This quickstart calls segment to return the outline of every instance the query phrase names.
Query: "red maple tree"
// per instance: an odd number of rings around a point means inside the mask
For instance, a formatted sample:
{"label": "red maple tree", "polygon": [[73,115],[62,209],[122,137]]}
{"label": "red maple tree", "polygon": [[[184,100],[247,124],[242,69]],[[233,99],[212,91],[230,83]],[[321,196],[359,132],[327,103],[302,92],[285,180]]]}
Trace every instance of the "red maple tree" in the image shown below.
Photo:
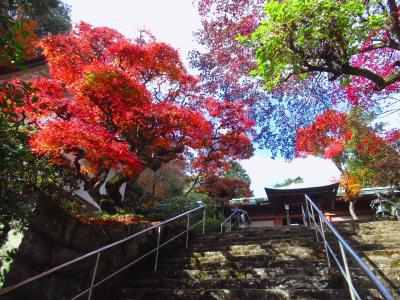
{"label": "red maple tree", "polygon": [[213,175],[205,178],[199,186],[197,190],[202,193],[206,193],[211,200],[224,211],[224,208],[229,206],[229,200],[235,198],[248,197],[252,197],[253,193],[250,189],[250,184],[240,179],[234,178],[226,178]]}
{"label": "red maple tree", "polygon": [[304,157],[308,155],[318,156],[328,158],[332,160],[342,173],[348,160],[355,157],[362,159],[376,156],[388,145],[392,143],[389,139],[380,135],[378,129],[371,125],[366,123],[363,110],[355,109],[348,114],[331,110],[327,110],[316,118],[315,122],[306,127],[297,130],[296,155],[299,157]]}
{"label": "red maple tree", "polygon": [[350,213],[355,220],[357,219],[354,208],[358,195],[364,184],[379,184],[383,183],[397,186],[398,182],[396,178],[398,172],[385,172],[385,176],[380,176],[381,170],[395,168],[399,160],[399,152],[396,148],[399,138],[398,131],[393,131],[385,136],[381,134],[379,125],[371,125],[369,115],[359,109],[354,109],[347,114],[330,110],[325,111],[324,113],[316,118],[315,122],[304,128],[298,128],[296,148],[297,156],[304,157],[308,155],[313,155],[332,159],[335,164],[341,173],[341,184],[346,193],[345,200],[350,202],[349,207]]}
{"label": "red maple tree", "polygon": [[143,169],[159,170],[161,165],[177,158],[184,159],[191,156],[194,168],[206,168],[209,173],[217,166],[224,166],[224,160],[249,157],[252,153],[250,140],[247,136],[254,123],[248,118],[248,109],[237,103],[233,104],[228,101],[219,101],[202,97],[196,79],[187,73],[176,50],[164,43],[157,42],[151,37],[130,41],[116,31],[108,28],[94,28],[85,23],[81,23],[67,35],[50,36],[40,44],[48,62],[52,79],[37,78],[33,83],[39,101],[33,103],[28,101],[21,107],[16,108],[18,113],[36,124],[38,130],[31,138],[32,151],[38,155],[44,155],[53,163],[73,167],[90,195],[99,202],[106,197],[98,192],[112,168],[116,174],[106,183],[107,201],[102,201],[104,209],[115,213],[115,206],[122,206],[122,197],[118,190],[127,180],[135,181]]}

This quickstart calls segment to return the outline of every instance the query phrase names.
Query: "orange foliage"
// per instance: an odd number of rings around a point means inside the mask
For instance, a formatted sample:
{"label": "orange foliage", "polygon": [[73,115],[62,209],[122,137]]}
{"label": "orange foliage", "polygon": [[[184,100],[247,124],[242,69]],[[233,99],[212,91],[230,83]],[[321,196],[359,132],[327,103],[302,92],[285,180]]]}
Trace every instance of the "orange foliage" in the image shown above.
{"label": "orange foliage", "polygon": [[[0,50],[0,68],[10,71],[15,70],[15,61],[12,61],[16,55],[20,55],[24,59],[34,58],[37,54],[36,50],[38,38],[35,32],[38,24],[34,21],[20,18],[15,20],[9,24],[9,28],[6,30],[0,25],[0,37],[6,39],[10,40],[8,45]],[[8,37],[7,35],[12,35]]]}
{"label": "orange foliage", "polygon": [[340,183],[340,186],[344,189],[345,193],[344,197],[345,201],[352,201],[357,199],[362,189],[362,186],[356,176],[349,175],[349,174],[345,172],[342,176]]}
{"label": "orange foliage", "polygon": [[116,31],[108,28],[94,28],[85,23],[81,23],[68,35],[49,36],[40,43],[49,65],[52,79],[37,78],[33,83],[33,87],[39,89],[35,94],[39,101],[33,102],[26,98],[23,106],[16,108],[16,112],[35,124],[38,132],[31,136],[30,143],[35,154],[47,156],[51,162],[75,168],[81,179],[98,180],[112,167],[127,177],[134,177],[147,167],[156,172],[163,164],[176,159],[191,159],[190,163],[194,169],[210,172],[225,167],[228,160],[247,158],[252,154],[251,140],[248,136],[254,124],[250,119],[249,109],[240,102],[218,101],[203,96],[195,78],[188,74],[176,50],[166,44],[153,40],[132,42]]}

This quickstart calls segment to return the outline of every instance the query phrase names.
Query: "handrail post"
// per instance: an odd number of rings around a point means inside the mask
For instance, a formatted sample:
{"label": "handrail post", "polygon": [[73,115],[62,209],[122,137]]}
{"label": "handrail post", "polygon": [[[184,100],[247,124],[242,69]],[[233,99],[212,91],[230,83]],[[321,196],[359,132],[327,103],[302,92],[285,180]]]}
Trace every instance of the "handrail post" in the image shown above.
{"label": "handrail post", "polygon": [[331,265],[328,249],[327,246],[327,242],[325,236],[323,224],[322,220],[320,220],[320,224],[321,232],[323,240],[325,250],[327,258],[327,262],[330,269]]}
{"label": "handrail post", "polygon": [[157,247],[155,260],[154,271],[157,271],[158,261],[159,254],[160,242],[161,231],[161,227],[162,226],[158,227],[157,234]]}
{"label": "handrail post", "polygon": [[[343,267],[338,257],[334,254],[332,249],[328,243],[326,245],[332,257],[338,266],[341,273],[348,283],[351,299],[361,300],[361,297],[359,295],[352,282],[351,273],[349,270],[346,254],[346,251],[350,256],[358,265],[362,270],[374,284],[379,292],[385,300],[395,300],[391,293],[376,276],[368,267],[364,262],[354,250],[346,241],[332,224],[327,219],[322,212],[310,198],[306,195],[306,200],[313,214],[311,215],[316,229],[320,230],[316,225],[315,217],[314,212],[319,216],[319,221],[325,223],[324,227],[329,229],[329,230],[337,240],[339,244],[343,262]],[[321,237],[323,232],[325,231],[321,231]],[[325,239],[327,243],[328,241]]]}
{"label": "handrail post", "polygon": [[309,221],[309,225],[310,227],[312,226],[311,223],[311,218],[309,205],[308,200],[306,195],[305,194],[305,198],[307,213]]}
{"label": "handrail post", "polygon": [[339,240],[339,244],[342,257],[345,269],[346,277],[347,277],[346,279],[349,289],[350,295],[352,300],[355,300],[355,297],[353,289],[354,289],[352,282],[351,275],[350,271],[349,270],[347,259],[342,243]]}
{"label": "handrail post", "polygon": [[232,230],[232,215],[229,219],[229,232],[233,231]]}
{"label": "handrail post", "polygon": [[188,214],[187,217],[186,232],[186,249],[188,248],[189,236],[190,219],[190,214]]}
{"label": "handrail post", "polygon": [[204,236],[205,232],[205,228],[206,214],[206,209],[204,205],[203,210],[203,224],[202,233]]}
{"label": "handrail post", "polygon": [[306,216],[303,205],[301,205],[302,214],[303,222],[304,227],[308,227],[307,220],[306,221]]}
{"label": "handrail post", "polygon": [[[151,232],[165,225],[178,220],[180,221],[184,216],[188,216],[187,228],[186,232],[184,231],[160,244],[158,248],[161,248],[170,242],[182,236],[186,233],[187,243],[188,245],[188,234],[190,226],[190,214],[198,212],[202,209],[205,209],[203,205],[202,206],[192,209],[152,226],[130,235],[117,241],[111,243],[73,259],[19,282],[11,286],[0,289],[0,295],[6,294],[21,287],[36,281],[76,263],[80,262],[90,257],[94,257],[97,255],[90,286],[72,298],[73,299],[77,299],[88,293],[89,300],[93,294],[92,290],[99,285],[103,283],[129,267],[153,253],[156,252],[156,248],[152,249],[133,261],[102,279],[95,282],[99,261],[103,252],[107,250],[122,244],[146,233]],[[201,220],[192,226],[194,227],[200,225]]]}
{"label": "handrail post", "polygon": [[[315,218],[314,212],[314,208],[312,206],[311,208],[311,213],[314,225],[315,232],[316,236],[317,242],[319,242],[319,238],[318,233],[317,224]],[[321,223],[321,220],[320,221]]]}
{"label": "handrail post", "polygon": [[88,300],[90,300],[91,299],[93,287],[97,271],[98,264],[100,257],[101,253],[100,251],[97,255],[94,269],[91,282],[88,298]]}

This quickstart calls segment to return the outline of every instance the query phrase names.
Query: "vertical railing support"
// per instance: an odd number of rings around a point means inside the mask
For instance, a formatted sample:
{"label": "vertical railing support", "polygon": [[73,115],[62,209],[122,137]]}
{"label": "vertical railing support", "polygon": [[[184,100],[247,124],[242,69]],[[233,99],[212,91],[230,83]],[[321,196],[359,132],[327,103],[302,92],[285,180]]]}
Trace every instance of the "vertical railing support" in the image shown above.
{"label": "vertical railing support", "polygon": [[206,214],[206,209],[204,205],[203,210],[203,224],[202,233],[204,236],[205,232],[205,228]]}
{"label": "vertical railing support", "polygon": [[307,223],[305,211],[303,205],[301,205],[301,209],[302,213],[303,223],[304,227],[308,227],[308,224]]}
{"label": "vertical railing support", "polygon": [[323,223],[320,219],[320,227],[323,241],[324,245],[325,251],[327,258],[328,267],[330,268],[331,266],[331,264],[328,250],[327,243],[325,236],[324,227],[323,228]]}
{"label": "vertical railing support", "polygon": [[342,257],[344,265],[346,276],[346,280],[348,284],[350,295],[352,300],[356,300],[355,295],[353,290],[354,288],[352,283],[351,274],[349,270],[347,259],[342,243],[339,240],[339,244]]}
{"label": "vertical railing support", "polygon": [[188,214],[187,217],[186,232],[186,249],[188,248],[189,236],[190,219],[190,214]]}
{"label": "vertical railing support", "polygon": [[93,286],[94,284],[97,271],[98,264],[100,257],[101,253],[100,251],[97,255],[94,269],[91,282],[90,288],[88,296],[88,300],[90,300],[92,295]]}
{"label": "vertical railing support", "polygon": [[233,231],[232,230],[232,217],[230,217],[229,222],[229,232]]}
{"label": "vertical railing support", "polygon": [[315,219],[314,210],[315,209],[311,208],[311,212],[312,218],[314,225],[313,225],[314,227],[316,236],[317,242],[319,242],[319,238],[318,233],[317,224]]}
{"label": "vertical railing support", "polygon": [[308,218],[309,220],[308,219],[309,223],[309,227],[310,227],[312,226],[311,221],[311,217],[309,205],[308,200],[306,195],[305,198],[306,206]]}
{"label": "vertical railing support", "polygon": [[286,213],[287,225],[290,226],[291,224],[289,209],[289,205],[285,204],[284,206]]}
{"label": "vertical railing support", "polygon": [[160,242],[161,231],[161,227],[162,226],[158,227],[157,234],[157,247],[155,260],[154,271],[157,271],[158,261],[159,254]]}

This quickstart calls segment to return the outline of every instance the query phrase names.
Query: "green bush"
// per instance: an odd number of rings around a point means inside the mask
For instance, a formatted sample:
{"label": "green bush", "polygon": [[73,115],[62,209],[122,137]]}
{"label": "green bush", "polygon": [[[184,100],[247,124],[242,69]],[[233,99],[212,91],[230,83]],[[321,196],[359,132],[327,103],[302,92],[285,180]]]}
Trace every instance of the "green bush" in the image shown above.
{"label": "green bush", "polygon": [[192,193],[186,197],[182,195],[170,197],[166,198],[160,202],[157,206],[152,207],[145,215],[149,218],[156,220],[164,220],[175,216],[185,212],[198,206],[198,202],[204,202],[206,195],[197,193]]}

